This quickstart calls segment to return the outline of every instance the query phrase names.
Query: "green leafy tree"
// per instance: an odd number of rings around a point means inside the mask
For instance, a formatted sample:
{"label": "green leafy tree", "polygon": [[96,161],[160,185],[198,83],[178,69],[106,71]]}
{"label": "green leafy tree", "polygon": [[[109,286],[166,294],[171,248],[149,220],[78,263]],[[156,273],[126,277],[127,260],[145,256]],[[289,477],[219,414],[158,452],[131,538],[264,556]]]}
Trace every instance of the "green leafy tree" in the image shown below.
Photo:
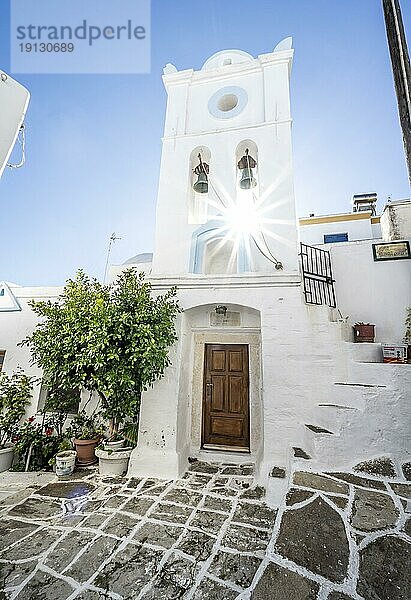
{"label": "green leafy tree", "polygon": [[33,386],[34,378],[27,376],[21,368],[11,375],[4,373],[0,373],[0,449],[12,441],[18,430],[19,424],[31,399]]}
{"label": "green leafy tree", "polygon": [[35,362],[43,369],[48,384],[56,395],[61,390],[84,388],[99,395],[104,417],[110,420],[110,437],[116,435],[120,424],[128,420],[137,423],[142,392],[162,376],[169,363],[169,349],[176,340],[175,321],[179,308],[174,287],[160,296],[153,296],[151,284],[145,280],[144,274],[137,274],[134,269],[128,269],[119,275],[115,283],[106,285],[80,271],[73,280],[68,280],[61,296],[55,301],[30,302],[32,309],[41,319],[32,335],[21,343],[29,345]]}

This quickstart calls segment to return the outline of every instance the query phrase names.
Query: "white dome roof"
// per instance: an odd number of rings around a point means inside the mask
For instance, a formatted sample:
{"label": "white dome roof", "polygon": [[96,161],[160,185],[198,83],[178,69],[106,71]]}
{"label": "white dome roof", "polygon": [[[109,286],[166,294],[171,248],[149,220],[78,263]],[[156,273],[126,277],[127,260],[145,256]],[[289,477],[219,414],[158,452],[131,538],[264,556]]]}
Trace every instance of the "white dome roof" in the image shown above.
{"label": "white dome roof", "polygon": [[201,70],[211,70],[219,68],[228,65],[232,64],[250,62],[254,60],[254,57],[247,52],[235,49],[225,50],[217,52],[207,59],[203,66]]}
{"label": "white dome roof", "polygon": [[151,263],[153,258],[153,254],[151,253],[143,253],[141,254],[140,254],[130,258],[123,263],[125,265],[130,264],[134,264]]}

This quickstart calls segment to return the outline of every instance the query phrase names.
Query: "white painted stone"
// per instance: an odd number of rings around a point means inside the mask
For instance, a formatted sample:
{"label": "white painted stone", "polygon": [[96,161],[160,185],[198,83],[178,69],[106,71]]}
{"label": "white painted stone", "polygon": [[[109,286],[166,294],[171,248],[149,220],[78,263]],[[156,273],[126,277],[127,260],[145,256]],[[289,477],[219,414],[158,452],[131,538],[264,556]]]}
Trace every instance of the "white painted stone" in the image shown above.
{"label": "white painted stone", "polygon": [[381,221],[382,235],[383,239],[387,241],[409,239],[411,238],[411,200],[400,200],[387,203],[381,216]]}

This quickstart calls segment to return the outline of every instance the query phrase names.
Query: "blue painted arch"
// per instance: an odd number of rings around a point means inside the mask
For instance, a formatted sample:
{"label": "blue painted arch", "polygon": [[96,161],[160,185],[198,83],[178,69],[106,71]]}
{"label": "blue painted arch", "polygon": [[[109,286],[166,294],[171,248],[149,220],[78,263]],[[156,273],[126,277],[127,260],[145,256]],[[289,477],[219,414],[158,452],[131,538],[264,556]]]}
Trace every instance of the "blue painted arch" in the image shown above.
{"label": "blue painted arch", "polygon": [[[203,273],[205,251],[207,243],[214,239],[222,239],[225,234],[221,231],[222,225],[221,221],[212,220],[202,225],[193,232],[192,237],[190,255],[190,272],[198,274]],[[250,271],[249,257],[246,251],[244,240],[240,240],[237,256],[237,273],[242,273]]]}

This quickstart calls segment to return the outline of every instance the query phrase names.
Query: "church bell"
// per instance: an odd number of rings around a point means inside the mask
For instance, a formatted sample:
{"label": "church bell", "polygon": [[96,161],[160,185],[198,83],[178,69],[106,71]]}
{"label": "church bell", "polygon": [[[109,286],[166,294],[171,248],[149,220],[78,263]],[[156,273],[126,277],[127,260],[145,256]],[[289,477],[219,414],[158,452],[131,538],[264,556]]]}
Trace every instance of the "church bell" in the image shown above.
{"label": "church bell", "polygon": [[203,194],[208,192],[208,180],[209,166],[202,161],[201,154],[198,155],[199,160],[199,164],[194,170],[194,172],[197,176],[197,181],[193,185],[193,190],[197,193]]}
{"label": "church bell", "polygon": [[246,190],[250,189],[256,186],[257,182],[253,174],[252,169],[256,167],[257,163],[249,154],[249,150],[245,149],[245,154],[238,163],[238,168],[241,172],[241,176],[239,184],[240,188]]}

